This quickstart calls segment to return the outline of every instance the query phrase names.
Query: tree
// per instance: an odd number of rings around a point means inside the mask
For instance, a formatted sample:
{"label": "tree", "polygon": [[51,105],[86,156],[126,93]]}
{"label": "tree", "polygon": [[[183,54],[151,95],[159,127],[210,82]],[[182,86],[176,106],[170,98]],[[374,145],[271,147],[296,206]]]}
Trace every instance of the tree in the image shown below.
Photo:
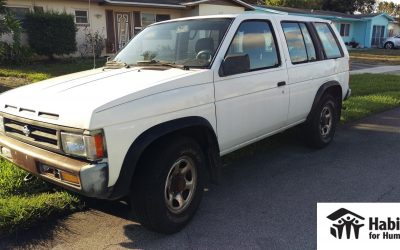
{"label": "tree", "polygon": [[297,8],[308,9],[321,9],[323,1],[324,0],[266,0],[266,5],[275,6],[280,6]]}
{"label": "tree", "polygon": [[322,8],[324,10],[335,11],[345,13],[353,13],[356,11],[363,13],[369,13],[373,12],[375,3],[376,3],[376,0],[324,0]]}
{"label": "tree", "polygon": [[390,15],[395,16],[399,15],[399,11],[400,7],[399,5],[392,2],[382,1],[384,2],[379,2],[378,6],[377,7],[377,11],[381,13],[386,13]]}

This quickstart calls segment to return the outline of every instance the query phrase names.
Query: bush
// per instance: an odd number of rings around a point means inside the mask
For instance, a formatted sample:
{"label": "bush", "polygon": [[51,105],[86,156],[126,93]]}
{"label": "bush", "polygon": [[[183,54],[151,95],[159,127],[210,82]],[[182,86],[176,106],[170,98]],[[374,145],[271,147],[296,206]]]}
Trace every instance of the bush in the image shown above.
{"label": "bush", "polygon": [[4,42],[0,42],[0,65],[21,65],[26,64],[30,62],[33,56],[33,52],[30,47],[20,45],[17,43],[12,44],[8,44]]}
{"label": "bush", "polygon": [[85,29],[85,43],[80,46],[79,51],[82,57],[86,57],[89,55],[93,55],[93,51],[95,52],[94,53],[97,58],[100,57],[103,50],[105,46],[105,39],[103,34],[98,31],[94,32],[92,32],[89,30]]}
{"label": "bush", "polygon": [[77,50],[76,37],[76,29],[73,16],[65,13],[47,12],[36,12],[34,13],[29,13],[26,17],[26,29],[30,46],[38,54],[45,55],[51,58],[55,55],[60,55],[73,53]]}

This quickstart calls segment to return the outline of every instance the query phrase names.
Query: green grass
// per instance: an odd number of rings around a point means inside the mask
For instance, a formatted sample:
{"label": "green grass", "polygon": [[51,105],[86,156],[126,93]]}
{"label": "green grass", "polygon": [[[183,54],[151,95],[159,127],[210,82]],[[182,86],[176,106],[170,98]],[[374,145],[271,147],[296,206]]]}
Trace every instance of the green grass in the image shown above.
{"label": "green grass", "polygon": [[[76,72],[91,69],[93,68],[93,59],[71,59],[67,60],[61,60],[42,62],[36,62],[29,65],[14,67],[10,67],[0,66],[0,77],[14,77],[27,79],[31,82],[35,82],[58,76]],[[97,59],[96,66],[97,67],[103,66],[105,63],[105,59]]]}
{"label": "green grass", "polygon": [[79,198],[65,191],[56,191],[49,187],[50,186],[37,178],[32,181],[27,183],[22,180],[27,173],[1,158],[0,163],[0,234],[4,234],[12,232],[18,229],[27,227],[37,222],[59,214],[65,214],[76,210],[81,207]]}
{"label": "green grass", "polygon": [[343,103],[343,108],[341,120],[344,123],[371,115],[372,114],[400,106],[400,76],[396,75],[376,74],[365,74],[361,75],[352,75],[350,79],[350,87],[352,90],[352,96]]}
{"label": "green grass", "polygon": [[397,65],[400,65],[400,49],[389,50],[383,49],[357,49],[355,50],[349,50],[350,58],[352,62],[357,62],[373,64]]}

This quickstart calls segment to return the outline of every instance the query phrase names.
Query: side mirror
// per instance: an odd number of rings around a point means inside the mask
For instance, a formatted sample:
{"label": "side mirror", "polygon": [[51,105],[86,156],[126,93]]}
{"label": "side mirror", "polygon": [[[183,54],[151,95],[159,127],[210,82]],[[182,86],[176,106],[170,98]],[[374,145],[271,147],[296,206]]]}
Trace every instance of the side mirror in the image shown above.
{"label": "side mirror", "polygon": [[219,70],[219,74],[221,77],[224,76],[228,76],[236,74],[245,73],[250,71],[250,60],[248,54],[236,54],[234,55],[228,55],[223,61]]}

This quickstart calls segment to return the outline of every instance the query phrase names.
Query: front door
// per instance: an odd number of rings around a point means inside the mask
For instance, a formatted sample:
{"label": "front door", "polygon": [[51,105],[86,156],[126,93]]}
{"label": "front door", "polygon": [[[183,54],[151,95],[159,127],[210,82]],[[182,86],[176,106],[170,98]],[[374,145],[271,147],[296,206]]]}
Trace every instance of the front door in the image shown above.
{"label": "front door", "polygon": [[116,14],[115,12],[116,35],[117,45],[117,51],[119,50],[127,44],[130,39],[131,35],[131,20],[130,13],[121,12],[117,12]]}
{"label": "front door", "polygon": [[217,121],[217,129],[221,152],[227,153],[254,140],[262,137],[286,125],[289,101],[289,95],[286,84],[288,80],[285,65],[277,47],[278,47],[271,22],[264,20],[249,20],[241,23],[225,56],[231,56],[247,54],[250,60],[250,71],[228,76],[221,76],[217,73],[215,76],[215,90]]}
{"label": "front door", "polygon": [[373,27],[372,38],[371,45],[374,47],[379,47],[381,46],[384,39],[385,31],[385,26],[374,25]]}

